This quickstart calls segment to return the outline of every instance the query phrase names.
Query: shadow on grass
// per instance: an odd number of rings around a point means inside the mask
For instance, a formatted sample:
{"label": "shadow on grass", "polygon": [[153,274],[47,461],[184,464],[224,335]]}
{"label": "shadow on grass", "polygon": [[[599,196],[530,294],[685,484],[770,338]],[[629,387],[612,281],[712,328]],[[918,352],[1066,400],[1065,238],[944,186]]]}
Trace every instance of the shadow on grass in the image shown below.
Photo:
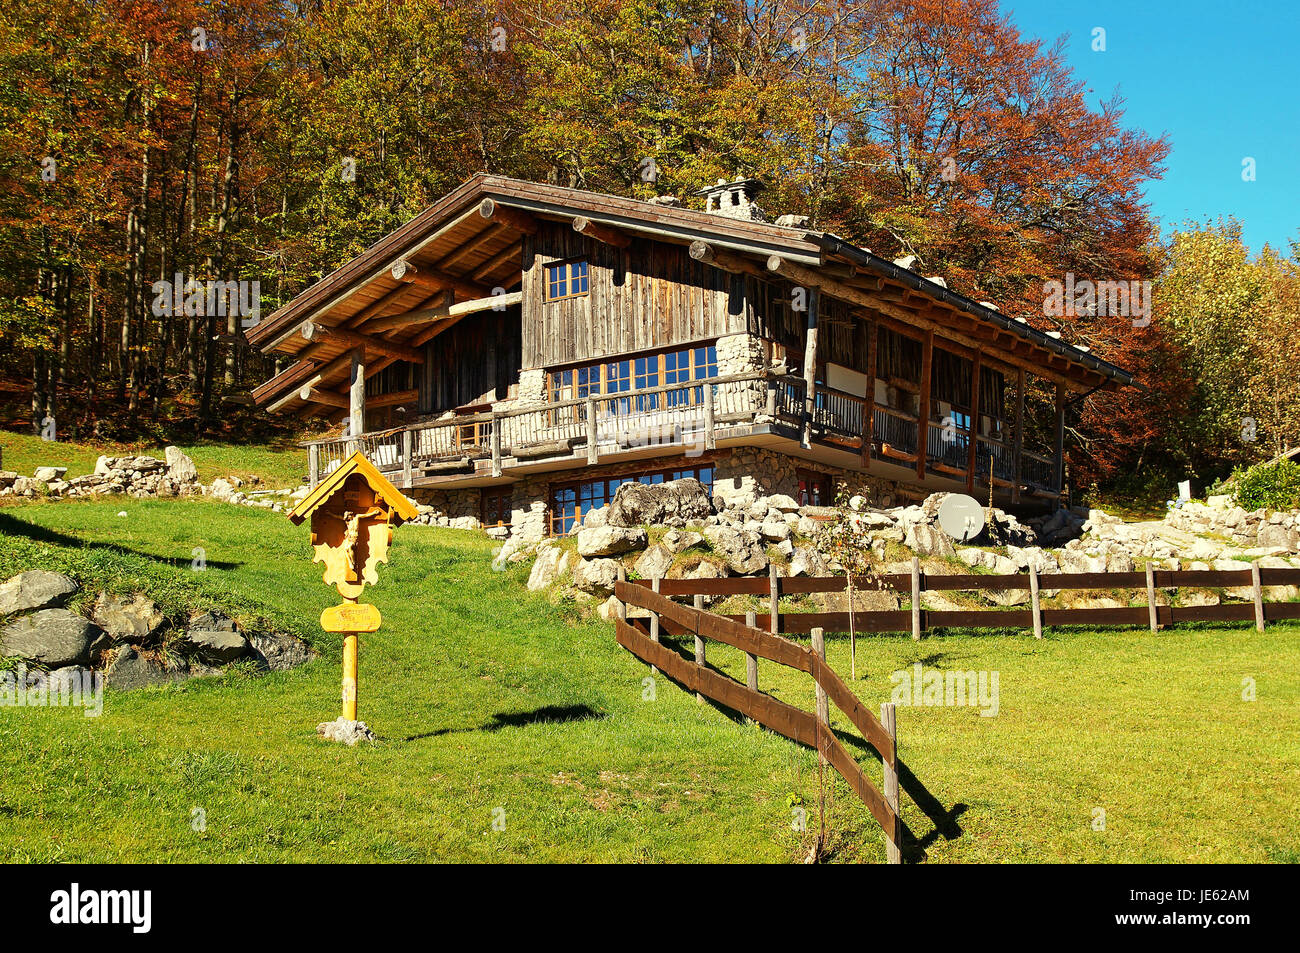
{"label": "shadow on grass", "polygon": [[[957,821],[969,808],[965,803],[955,803],[951,809],[946,808],[941,800],[932,794],[901,758],[897,758],[900,791],[907,794],[934,826],[919,837],[904,820],[901,852],[903,863],[918,863],[927,859],[926,849],[940,837],[952,841],[962,836],[963,831]],[[835,736],[860,757],[869,756],[881,761],[880,753],[860,736],[838,729],[833,729]],[[746,715],[703,695],[703,702],[737,724],[745,724],[751,721]],[[693,652],[689,655],[673,639],[663,639],[661,644],[673,648],[685,659],[694,662]],[[684,692],[693,693],[690,689],[661,670],[659,674]],[[706,660],[705,667],[722,677],[732,680],[730,676]],[[944,657],[941,653],[929,657],[927,665]]]}
{"label": "shadow on grass", "polygon": [[508,728],[519,728],[539,724],[553,724],[604,719],[606,715],[586,705],[571,705],[569,706],[545,706],[528,712],[497,713],[491,716],[491,721],[486,724],[474,727],[458,728],[445,728],[410,736],[402,740],[409,742],[456,733],[483,732],[493,732]]}
{"label": "shadow on grass", "polygon": [[[34,541],[76,550],[105,550],[121,555],[132,556],[156,562],[164,562],[175,565],[190,565],[191,559],[187,556],[168,557],[138,550],[112,543],[99,542],[62,533],[18,519],[0,512],[0,534],[22,536]],[[207,560],[206,564],[209,568],[232,569],[241,566],[242,562]]]}

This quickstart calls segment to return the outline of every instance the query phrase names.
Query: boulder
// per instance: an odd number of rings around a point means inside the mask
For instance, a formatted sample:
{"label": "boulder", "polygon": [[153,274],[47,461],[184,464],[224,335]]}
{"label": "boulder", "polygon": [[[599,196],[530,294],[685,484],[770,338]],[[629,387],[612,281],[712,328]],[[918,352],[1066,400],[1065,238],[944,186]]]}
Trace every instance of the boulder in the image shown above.
{"label": "boulder", "polygon": [[1290,552],[1296,552],[1300,547],[1300,535],[1281,524],[1269,523],[1260,526],[1257,536],[1256,545],[1262,548],[1278,548]]}
{"label": "boulder", "polygon": [[0,586],[0,616],[37,609],[43,609],[62,606],[81,589],[77,582],[63,574],[41,570],[29,570],[12,577]]}
{"label": "boulder", "polygon": [[130,597],[99,593],[91,612],[91,618],[98,625],[116,642],[126,641],[139,643],[149,641],[160,632],[166,622],[166,617],[153,601],[140,593]]}
{"label": "boulder", "polygon": [[228,480],[224,478],[218,478],[213,481],[209,492],[212,497],[219,501],[229,501],[234,494],[235,488],[233,484]]}
{"label": "boulder", "polygon": [[666,575],[674,560],[674,552],[664,544],[660,543],[649,547],[640,557],[634,565],[634,569],[642,579],[662,578]]}
{"label": "boulder", "polygon": [[318,724],[317,729],[318,736],[325,740],[333,741],[353,746],[362,741],[374,742],[376,737],[373,731],[362,721],[350,721],[341,716],[337,720]]}
{"label": "boulder", "polygon": [[615,525],[582,528],[577,535],[578,553],[584,557],[600,557],[616,555],[645,547],[648,537],[645,529],[639,526],[625,528]]}
{"label": "boulder", "polygon": [[595,558],[593,559],[579,559],[574,566],[573,571],[574,584],[579,590],[603,597],[612,594],[614,585],[617,580],[619,564],[617,560],[606,558]]}
{"label": "boulder", "polygon": [[307,662],[315,656],[313,650],[304,642],[292,636],[272,633],[253,633],[248,636],[252,658],[272,671],[282,671]]}
{"label": "boulder", "polygon": [[539,546],[534,564],[527,583],[528,590],[534,592],[549,588],[564,572],[568,567],[571,557],[570,553],[555,543],[543,544]]}
{"label": "boulder", "polygon": [[758,536],[728,527],[706,527],[704,534],[716,556],[724,560],[731,571],[738,575],[749,575],[758,573],[767,569],[769,561]]}
{"label": "boulder", "polygon": [[169,669],[157,660],[140,653],[135,647],[128,644],[117,649],[104,672],[106,686],[118,690],[128,690],[180,681],[186,677],[187,673],[184,669]]}
{"label": "boulder", "polygon": [[674,554],[680,553],[703,542],[704,538],[700,532],[674,529],[666,533],[662,538],[661,543],[665,546]]}
{"label": "boulder", "polygon": [[829,575],[830,569],[820,551],[811,547],[799,547],[794,550],[789,569],[789,575],[793,577],[804,576],[817,577]]}
{"label": "boulder", "polygon": [[94,654],[110,644],[107,637],[95,624],[61,607],[40,610],[20,618],[0,630],[0,656],[21,658],[52,669],[73,665],[89,664]]}
{"label": "boulder", "polygon": [[633,527],[662,524],[673,518],[682,521],[705,518],[714,511],[707,491],[701,482],[691,477],[658,484],[625,483],[619,487],[608,509],[607,522],[611,527]]}
{"label": "boulder", "polygon": [[192,483],[198,481],[198,474],[197,469],[191,458],[177,447],[169,445],[165,450],[165,460],[170,478],[176,483]]}
{"label": "boulder", "polygon": [[766,540],[777,542],[788,539],[791,535],[791,529],[789,524],[783,520],[767,520],[760,525],[759,532]]}
{"label": "boulder", "polygon": [[182,648],[202,661],[215,665],[227,664],[249,653],[249,641],[239,631],[192,629],[188,629],[181,643]]}
{"label": "boulder", "polygon": [[66,467],[45,466],[37,468],[34,472],[33,479],[46,483],[57,481],[61,481],[67,471]]}
{"label": "boulder", "polygon": [[926,523],[910,523],[907,528],[903,543],[919,555],[928,556],[954,557],[956,552],[952,539],[937,526]]}
{"label": "boulder", "polygon": [[766,503],[769,508],[777,510],[782,513],[797,513],[800,507],[796,500],[788,495],[782,494],[776,494],[766,498]]}

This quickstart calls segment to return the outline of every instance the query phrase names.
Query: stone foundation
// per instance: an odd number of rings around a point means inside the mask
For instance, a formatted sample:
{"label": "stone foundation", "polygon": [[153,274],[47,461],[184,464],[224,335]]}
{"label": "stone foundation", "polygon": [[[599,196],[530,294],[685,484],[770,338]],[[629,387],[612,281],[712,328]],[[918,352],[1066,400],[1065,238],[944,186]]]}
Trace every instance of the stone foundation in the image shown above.
{"label": "stone foundation", "polygon": [[888,508],[902,502],[899,484],[858,471],[845,470],[797,458],[764,448],[738,448],[730,455],[715,463],[714,500],[723,500],[732,505],[747,505],[758,498],[780,494],[798,499],[799,481],[796,472],[799,468],[831,476],[833,494],[837,498],[844,494],[861,494],[871,507]]}

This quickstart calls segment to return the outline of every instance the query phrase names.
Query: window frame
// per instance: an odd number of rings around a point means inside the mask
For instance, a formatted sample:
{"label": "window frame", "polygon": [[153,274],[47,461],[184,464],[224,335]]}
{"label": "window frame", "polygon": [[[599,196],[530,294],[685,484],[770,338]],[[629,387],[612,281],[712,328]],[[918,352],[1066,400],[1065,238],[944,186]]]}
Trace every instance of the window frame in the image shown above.
{"label": "window frame", "polygon": [[[544,302],[549,303],[590,296],[591,265],[585,256],[544,263],[542,277]],[[553,294],[552,288],[561,284],[552,278],[553,271],[563,269],[563,285],[565,290],[564,294]],[[580,278],[583,286],[581,291],[572,291],[575,277]],[[581,274],[575,276],[574,269],[581,265]]]}

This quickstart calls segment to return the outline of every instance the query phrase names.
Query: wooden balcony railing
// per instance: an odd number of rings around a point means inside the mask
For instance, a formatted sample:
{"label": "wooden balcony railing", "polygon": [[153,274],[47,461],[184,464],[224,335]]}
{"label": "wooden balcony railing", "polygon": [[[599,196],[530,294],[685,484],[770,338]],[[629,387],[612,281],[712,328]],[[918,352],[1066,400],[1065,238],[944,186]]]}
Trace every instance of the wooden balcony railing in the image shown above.
{"label": "wooden balcony railing", "polygon": [[[807,429],[816,441],[861,449],[869,400],[830,388],[818,387],[808,420],[805,380],[793,376],[754,372],[744,374],[541,404],[488,413],[444,417],[386,431],[307,442],[313,484],[358,448],[382,471],[397,473],[408,487],[415,475],[457,470],[476,460],[490,460],[494,477],[511,462],[566,454],[585,449],[588,463],[597,463],[599,455],[658,445],[702,452],[716,448],[718,433],[760,419]],[[920,445],[917,417],[895,408],[871,404],[871,457],[915,465]],[[925,431],[926,458],[945,474],[966,474],[969,463],[969,432],[930,420]],[[1015,453],[1009,444],[979,435],[975,455],[975,482],[987,482],[991,462],[995,481],[1010,485],[1016,472]],[[1056,489],[1056,466],[1050,458],[1022,451],[1020,479],[1048,491]]]}

